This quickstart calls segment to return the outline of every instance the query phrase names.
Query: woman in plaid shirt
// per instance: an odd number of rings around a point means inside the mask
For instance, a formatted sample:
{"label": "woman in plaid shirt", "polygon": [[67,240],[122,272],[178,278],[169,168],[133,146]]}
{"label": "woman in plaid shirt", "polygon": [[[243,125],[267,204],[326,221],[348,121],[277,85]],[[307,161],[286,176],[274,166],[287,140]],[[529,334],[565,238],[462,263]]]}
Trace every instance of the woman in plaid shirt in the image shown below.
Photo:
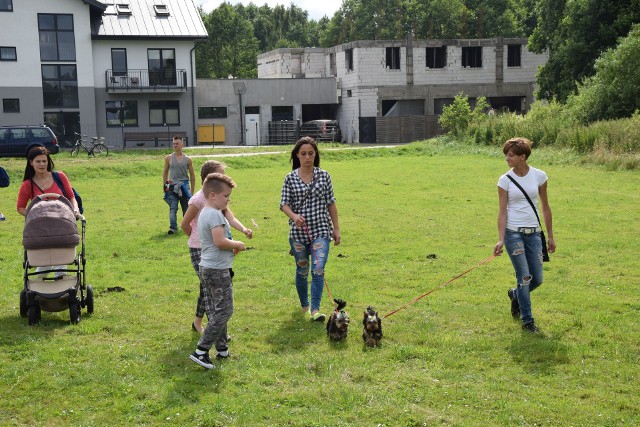
{"label": "woman in plaid shirt", "polygon": [[[311,320],[323,322],[326,318],[319,311],[324,285],[324,269],[328,256],[330,241],[334,239],[334,245],[338,245],[341,241],[336,203],[330,176],[327,172],[319,168],[320,156],[315,139],[303,136],[295,145],[291,153],[292,171],[285,178],[282,189],[280,208],[289,218],[290,229],[289,238],[292,253],[296,262],[296,275],[295,282],[303,313],[309,314]],[[309,305],[308,275],[310,270],[310,257],[312,266],[311,305]]]}

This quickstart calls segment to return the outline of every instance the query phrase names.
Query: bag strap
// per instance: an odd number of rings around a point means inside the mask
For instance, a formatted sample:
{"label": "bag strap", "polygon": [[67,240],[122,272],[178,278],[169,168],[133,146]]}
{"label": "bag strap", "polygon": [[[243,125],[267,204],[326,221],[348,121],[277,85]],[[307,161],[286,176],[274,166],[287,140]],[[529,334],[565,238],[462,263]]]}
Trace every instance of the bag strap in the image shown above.
{"label": "bag strap", "polygon": [[507,176],[516,186],[523,194],[529,203],[533,210],[539,223],[540,227],[542,227],[538,213],[532,201],[528,195],[522,187],[516,182],[514,178],[507,174]]}
{"label": "bag strap", "polygon": [[71,201],[71,200],[66,193],[64,186],[57,171],[51,171],[53,179],[58,186],[61,190],[66,198]]}
{"label": "bag strap", "polygon": [[301,201],[299,206],[298,211],[301,211],[306,201],[310,195],[315,185],[315,168],[313,173],[311,182],[309,183],[309,187],[306,192]]}

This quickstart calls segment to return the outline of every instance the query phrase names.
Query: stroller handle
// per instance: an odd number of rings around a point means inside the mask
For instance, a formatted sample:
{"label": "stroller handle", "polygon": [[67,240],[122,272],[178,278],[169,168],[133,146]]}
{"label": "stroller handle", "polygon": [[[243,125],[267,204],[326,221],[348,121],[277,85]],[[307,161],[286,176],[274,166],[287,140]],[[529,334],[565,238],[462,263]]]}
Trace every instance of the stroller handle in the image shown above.
{"label": "stroller handle", "polygon": [[[71,209],[73,210],[73,206],[69,200],[65,197],[59,194],[55,193],[43,193],[45,194],[38,195],[34,198],[40,201],[59,200],[67,205]],[[75,216],[77,220],[85,221],[85,217],[79,213]],[[30,210],[31,206],[30,205],[26,211]]]}

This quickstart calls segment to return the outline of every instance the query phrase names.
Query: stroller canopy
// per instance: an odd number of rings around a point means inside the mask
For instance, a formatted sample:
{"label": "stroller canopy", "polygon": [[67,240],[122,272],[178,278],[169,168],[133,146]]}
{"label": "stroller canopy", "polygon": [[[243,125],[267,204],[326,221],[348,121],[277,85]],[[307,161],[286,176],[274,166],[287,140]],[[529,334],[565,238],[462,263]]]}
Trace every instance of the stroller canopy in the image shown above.
{"label": "stroller canopy", "polygon": [[73,247],[77,246],[80,242],[80,238],[75,216],[72,210],[70,202],[61,195],[57,200],[50,200],[42,198],[38,195],[30,204],[27,210],[22,242],[25,250],[36,249],[43,249]]}

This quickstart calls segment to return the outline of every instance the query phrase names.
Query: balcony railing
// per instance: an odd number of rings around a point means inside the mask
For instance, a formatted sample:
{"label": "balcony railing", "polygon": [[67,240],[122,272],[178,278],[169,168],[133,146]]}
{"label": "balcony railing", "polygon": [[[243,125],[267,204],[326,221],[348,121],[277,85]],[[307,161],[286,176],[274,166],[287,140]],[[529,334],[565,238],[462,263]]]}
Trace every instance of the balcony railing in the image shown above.
{"label": "balcony railing", "polygon": [[116,71],[108,69],[105,74],[106,88],[108,92],[119,92],[136,91],[140,92],[157,91],[187,91],[187,75],[186,70],[174,70],[164,69],[157,70],[137,69],[130,69],[126,71]]}

